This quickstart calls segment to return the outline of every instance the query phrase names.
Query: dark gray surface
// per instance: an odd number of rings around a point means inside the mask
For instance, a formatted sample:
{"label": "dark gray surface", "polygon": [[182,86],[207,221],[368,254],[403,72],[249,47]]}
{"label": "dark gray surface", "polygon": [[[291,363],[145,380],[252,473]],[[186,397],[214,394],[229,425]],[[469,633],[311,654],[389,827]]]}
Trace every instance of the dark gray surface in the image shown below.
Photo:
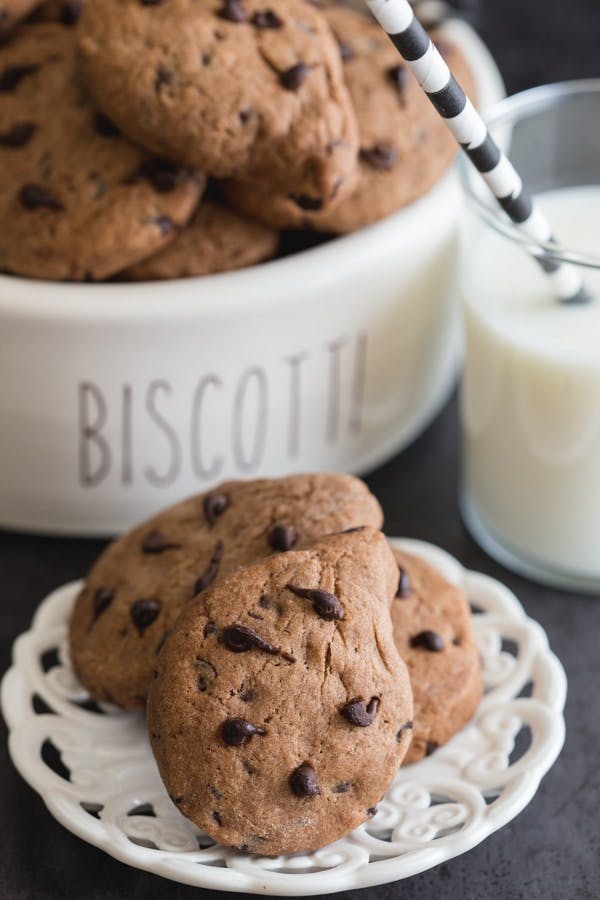
{"label": "dark gray surface", "polygon": [[[566,747],[529,807],[516,820],[469,853],[431,871],[400,883],[339,895],[344,900],[386,900],[395,896],[408,900],[594,900],[600,899],[600,689],[600,601],[539,588],[505,572],[476,547],[461,526],[456,504],[458,433],[454,402],[419,441],[369,478],[370,485],[385,506],[387,533],[423,538],[443,546],[468,566],[501,578],[518,594],[530,614],[541,622],[567,671],[569,686]],[[193,896],[218,896],[175,884],[126,867],[72,836],[52,819],[37,796],[19,778],[8,759],[4,725],[0,725],[0,900],[163,900],[188,900]],[[596,0],[489,0],[480,4],[478,24],[497,57],[511,91],[549,80],[600,75],[600,3]],[[99,542],[44,539],[0,533],[0,672],[8,668],[12,639],[27,627],[37,603],[51,588],[83,574],[100,549]]]}

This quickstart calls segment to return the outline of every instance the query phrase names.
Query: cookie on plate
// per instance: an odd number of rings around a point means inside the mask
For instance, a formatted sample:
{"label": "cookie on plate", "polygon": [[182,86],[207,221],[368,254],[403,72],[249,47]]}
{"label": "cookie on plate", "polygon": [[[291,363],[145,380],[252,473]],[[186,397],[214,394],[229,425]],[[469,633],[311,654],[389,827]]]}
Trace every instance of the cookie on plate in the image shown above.
{"label": "cookie on plate", "polygon": [[397,566],[381,532],[367,530],[325,538],[304,549],[272,557],[228,575],[185,610],[161,651],[148,702],[148,724],[151,743],[164,784],[177,807],[216,841],[250,852],[271,855],[315,849],[338,839],[374,814],[376,805],[391,782],[410,742],[411,698],[407,671],[393,645],[388,608],[397,579]]}
{"label": "cookie on plate", "polygon": [[38,4],[39,0],[0,0],[0,37],[6,35],[16,24],[27,16]]}
{"label": "cookie on plate", "polygon": [[[323,12],[338,42],[346,80],[358,121],[360,147],[358,151],[359,176],[354,190],[333,208],[319,210],[301,209],[281,192],[268,191],[247,181],[227,182],[224,187],[231,203],[246,214],[278,227],[309,227],[322,231],[336,233],[351,232],[384,218],[427,193],[452,163],[457,152],[455,140],[382,29],[362,14],[346,7],[332,5],[324,7]],[[443,52],[451,69],[469,93],[473,94],[473,80],[465,59],[454,44],[440,39],[438,45]]]}
{"label": "cookie on plate", "polygon": [[183,608],[221,576],[237,566],[287,550],[330,532],[366,525],[380,527],[382,520],[381,508],[362,481],[346,475],[294,475],[282,479],[228,482],[204,495],[193,497],[168,509],[124,535],[108,547],[91,570],[73,611],[70,632],[71,656],[76,673],[92,697],[128,708],[143,707],[160,646]]}
{"label": "cookie on plate", "polygon": [[84,70],[98,104],[130,137],[155,152],[178,159],[211,175],[252,178],[269,187],[276,185],[302,204],[327,204],[340,197],[356,173],[357,132],[355,119],[342,75],[338,49],[322,15],[303,0],[276,0],[265,6],[264,0],[171,0],[167,3],[142,3],[138,0],[95,0],[85,6],[79,25]]}
{"label": "cookie on plate", "polygon": [[471,612],[466,598],[461,590],[449,582],[433,566],[416,556],[394,548],[393,552],[400,570],[398,588],[390,610],[395,644],[409,670],[414,700],[413,737],[405,759],[406,764],[418,761],[445,743],[471,719],[482,697],[483,687],[479,652],[474,636]]}
{"label": "cookie on plate", "polygon": [[242,216],[220,203],[204,200],[191,221],[169,246],[125,271],[122,276],[127,280],[140,281],[193,277],[239,269],[268,259],[274,256],[278,247],[279,233],[275,230]]}
{"label": "cookie on plate", "polygon": [[58,24],[44,23],[21,26],[6,46],[0,48],[0,270],[31,277],[61,280],[103,280],[165,246],[193,213],[204,186],[204,177],[192,175],[169,161],[151,156],[122,137],[114,123],[99,112],[88,97],[77,72],[75,31]]}
{"label": "cookie on plate", "polygon": [[59,22],[66,26],[73,26],[77,24],[82,11],[85,0],[45,0],[37,9],[34,17],[36,21],[48,21]]}

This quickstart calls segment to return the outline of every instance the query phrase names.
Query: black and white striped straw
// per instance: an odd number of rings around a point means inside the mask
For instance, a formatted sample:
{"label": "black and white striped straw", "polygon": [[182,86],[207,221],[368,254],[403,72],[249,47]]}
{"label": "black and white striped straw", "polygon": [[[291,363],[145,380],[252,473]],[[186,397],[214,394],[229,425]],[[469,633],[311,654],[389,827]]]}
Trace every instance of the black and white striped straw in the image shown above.
{"label": "black and white striped straw", "polygon": [[551,281],[556,296],[563,303],[587,303],[591,298],[584,286],[580,273],[573,265],[558,261],[539,250],[539,246],[555,242],[550,225],[525,189],[521,179],[511,162],[499,148],[489,132],[484,122],[450,71],[446,63],[412,10],[408,0],[366,0],[368,6],[397,49],[425,92],[510,219],[533,242],[532,253]]}

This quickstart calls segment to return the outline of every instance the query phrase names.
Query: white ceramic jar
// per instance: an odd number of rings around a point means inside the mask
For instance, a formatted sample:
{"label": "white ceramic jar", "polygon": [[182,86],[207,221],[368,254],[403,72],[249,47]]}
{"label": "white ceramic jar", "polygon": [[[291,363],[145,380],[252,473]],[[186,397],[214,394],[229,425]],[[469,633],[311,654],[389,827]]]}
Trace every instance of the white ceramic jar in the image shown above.
{"label": "white ceramic jar", "polygon": [[[59,533],[106,534],[118,531],[162,506],[225,478],[283,474],[290,471],[340,469],[360,472],[385,459],[417,435],[440,407],[452,384],[459,352],[454,299],[456,225],[461,207],[461,190],[452,171],[426,197],[385,221],[312,250],[246,270],[201,278],[148,284],[60,284],[0,276],[0,526]],[[463,48],[474,68],[484,106],[500,98],[503,86],[486,50],[468,27],[454,23],[447,29]]]}

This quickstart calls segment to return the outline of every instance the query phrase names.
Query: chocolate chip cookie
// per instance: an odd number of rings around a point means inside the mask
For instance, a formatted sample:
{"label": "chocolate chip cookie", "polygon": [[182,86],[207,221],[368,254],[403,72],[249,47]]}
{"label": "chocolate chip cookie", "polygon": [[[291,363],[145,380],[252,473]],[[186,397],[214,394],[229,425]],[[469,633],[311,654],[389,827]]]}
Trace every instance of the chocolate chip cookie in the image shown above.
{"label": "chocolate chip cookie", "polygon": [[[339,233],[351,232],[386,217],[427,193],[454,160],[457,150],[455,140],[382,29],[365,16],[346,7],[331,5],[322,10],[338,42],[346,81],[357,117],[360,143],[358,154],[359,177],[355,189],[335,207],[329,209],[301,208],[282,192],[267,191],[248,181],[229,182],[224,186],[230,202],[244,213],[277,227],[310,227],[324,232]],[[461,84],[473,97],[473,79],[465,59],[455,45],[440,39],[438,45]]]}
{"label": "chocolate chip cookie", "polygon": [[392,642],[388,606],[397,581],[397,567],[382,534],[370,529],[323,539],[302,550],[280,554],[230,574],[186,608],[160,652],[148,702],[148,726],[152,746],[164,784],[177,807],[215,840],[248,852],[271,855],[316,849],[338,839],[372,816],[403,758],[410,739],[412,707],[407,671]]}
{"label": "chocolate chip cookie", "polygon": [[462,591],[442,577],[439,572],[419,557],[394,549],[394,553],[399,569],[397,589],[391,608],[394,642],[409,670],[414,700],[413,738],[404,762],[412,763],[430,754],[439,746],[447,742],[473,715],[482,697],[483,688],[479,653],[473,631],[471,614],[468,603]]}
{"label": "chocolate chip cookie", "polygon": [[127,280],[141,281],[193,277],[239,269],[273,257],[277,249],[279,237],[278,232],[259,223],[243,217],[220,203],[205,201],[200,206],[193,219],[165,249],[130,268],[122,276]]}
{"label": "chocolate chip cookie", "polygon": [[214,0],[170,0],[164,2],[133,0],[95,0],[85,6],[79,25],[84,69],[98,104],[130,137],[156,153],[172,156],[211,175],[247,177],[271,188],[276,185],[299,204],[330,204],[348,190],[356,171],[357,132],[355,119],[342,75],[338,49],[322,14],[301,0]]}
{"label": "chocolate chip cookie", "polygon": [[39,0],[0,0],[0,36],[6,35],[15,25],[29,14],[38,4]]}
{"label": "chocolate chip cookie", "polygon": [[219,577],[236,567],[275,553],[281,553],[327,533],[364,525],[379,527],[382,521],[381,507],[362,482],[348,475],[297,475],[279,479],[226,483],[206,494],[190,498],[166,510],[129,532],[109,546],[93,567],[74,608],[70,631],[71,653],[74,669],[92,697],[128,708],[143,707],[159,647],[182,609]]}
{"label": "chocolate chip cookie", "polygon": [[0,53],[0,270],[31,277],[64,280],[94,280],[106,278],[164,247],[193,213],[204,185],[203,177],[191,175],[167,159],[151,156],[122,137],[116,124],[97,110],[87,95],[77,69],[74,30],[58,24],[44,23],[22,26]]}
{"label": "chocolate chip cookie", "polygon": [[82,11],[85,0],[44,0],[35,13],[35,21],[50,21],[59,22],[66,26],[73,26],[77,24]]}

